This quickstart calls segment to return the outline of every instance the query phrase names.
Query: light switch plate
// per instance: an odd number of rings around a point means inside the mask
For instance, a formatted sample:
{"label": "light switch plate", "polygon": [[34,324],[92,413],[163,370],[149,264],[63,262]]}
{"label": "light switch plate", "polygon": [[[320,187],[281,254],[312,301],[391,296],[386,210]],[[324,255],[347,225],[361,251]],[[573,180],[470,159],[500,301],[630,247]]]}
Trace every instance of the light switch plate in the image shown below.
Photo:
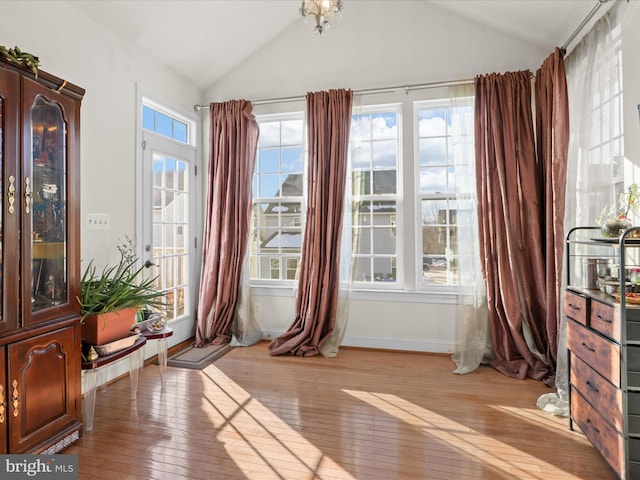
{"label": "light switch plate", "polygon": [[101,213],[91,213],[87,215],[87,229],[99,229],[106,230],[110,228],[110,223],[109,214]]}

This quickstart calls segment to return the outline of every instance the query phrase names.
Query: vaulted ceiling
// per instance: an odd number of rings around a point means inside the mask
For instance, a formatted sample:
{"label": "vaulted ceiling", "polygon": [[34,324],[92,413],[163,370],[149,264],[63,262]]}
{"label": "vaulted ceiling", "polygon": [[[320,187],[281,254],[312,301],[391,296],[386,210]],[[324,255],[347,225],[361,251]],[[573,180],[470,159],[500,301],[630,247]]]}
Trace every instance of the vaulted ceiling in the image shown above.
{"label": "vaulted ceiling", "polygon": [[[69,4],[125,41],[189,78],[202,89],[206,89],[256,51],[296,22],[302,22],[298,12],[300,4],[297,0],[190,0],[175,1],[143,0],[116,1],[109,0],[68,0]],[[414,0],[431,3],[434,7],[449,10],[530,43],[551,50],[556,46],[563,45],[598,2],[593,0]],[[350,2],[368,2],[371,8],[390,8],[394,1],[358,0],[344,0],[344,18],[350,15]]]}

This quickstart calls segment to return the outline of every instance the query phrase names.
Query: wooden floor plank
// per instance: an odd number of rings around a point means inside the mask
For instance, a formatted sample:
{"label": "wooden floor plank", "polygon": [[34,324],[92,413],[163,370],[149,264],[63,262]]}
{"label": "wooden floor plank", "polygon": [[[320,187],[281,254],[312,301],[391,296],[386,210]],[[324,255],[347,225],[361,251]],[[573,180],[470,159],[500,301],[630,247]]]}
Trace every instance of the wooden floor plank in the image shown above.
{"label": "wooden floor plank", "polygon": [[354,480],[429,479],[438,480],[476,479],[499,480],[613,480],[617,477],[581,433],[568,430],[568,419],[549,415],[534,406],[539,395],[551,391],[539,381],[511,379],[486,366],[464,376],[451,373],[454,367],[449,356],[343,348],[336,358],[270,357],[265,343],[235,349],[202,371],[168,367],[165,392],[160,387],[158,367],[149,363],[140,374],[137,400],[129,400],[129,382],[125,377],[97,393],[94,429],[64,453],[79,454],[79,479],[149,479]]}

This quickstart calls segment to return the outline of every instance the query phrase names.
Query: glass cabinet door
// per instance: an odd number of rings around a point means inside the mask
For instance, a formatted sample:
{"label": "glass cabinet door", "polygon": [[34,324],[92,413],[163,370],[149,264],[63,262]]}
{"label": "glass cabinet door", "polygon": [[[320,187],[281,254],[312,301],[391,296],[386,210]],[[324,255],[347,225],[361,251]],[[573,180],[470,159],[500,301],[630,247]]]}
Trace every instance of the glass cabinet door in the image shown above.
{"label": "glass cabinet door", "polygon": [[25,195],[25,215],[31,218],[31,308],[34,312],[67,302],[67,211],[66,185],[67,177],[67,130],[61,107],[56,103],[50,102],[39,94],[31,106],[31,178],[25,176],[23,188]]}
{"label": "glass cabinet door", "polygon": [[[2,264],[3,257],[2,238],[4,237],[2,217],[3,209],[0,208],[0,323],[2,320],[1,315],[2,317],[3,309],[1,303],[3,303],[3,275]],[[4,170],[3,165],[3,147],[4,143],[3,132],[3,112],[4,108],[3,104],[4,102],[2,97],[0,95],[0,172]],[[3,181],[0,184],[0,198],[4,198],[3,189]]]}
{"label": "glass cabinet door", "polygon": [[[3,283],[3,247],[2,240],[4,236],[3,225],[3,220],[2,216],[4,210],[0,207],[0,322],[2,322],[3,310],[4,310],[3,305],[4,292]],[[0,172],[4,171],[3,164],[3,148],[4,144],[3,129],[3,119],[4,101],[1,95],[0,97]],[[4,182],[0,182],[0,198],[4,198],[3,185]]]}

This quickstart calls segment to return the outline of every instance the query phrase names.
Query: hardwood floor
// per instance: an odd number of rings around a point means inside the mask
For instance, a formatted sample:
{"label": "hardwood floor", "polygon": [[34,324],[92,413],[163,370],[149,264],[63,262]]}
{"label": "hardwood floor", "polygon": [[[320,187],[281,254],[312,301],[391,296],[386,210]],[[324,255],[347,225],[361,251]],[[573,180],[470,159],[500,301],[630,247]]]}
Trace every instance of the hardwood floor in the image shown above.
{"label": "hardwood floor", "polygon": [[157,365],[146,365],[140,376],[137,402],[130,400],[129,379],[123,378],[97,393],[94,429],[63,453],[79,454],[79,479],[240,479],[263,480],[348,479],[371,480],[414,479],[454,480],[465,479],[505,480],[510,479],[613,480],[617,477],[582,434],[568,430],[568,420],[546,414],[534,405],[539,394],[552,392],[539,381],[510,379],[487,366],[467,375],[452,374],[454,366],[448,356],[342,348],[337,358],[270,357],[265,342],[246,348],[236,348],[202,371],[168,367],[166,392],[161,392]]}

